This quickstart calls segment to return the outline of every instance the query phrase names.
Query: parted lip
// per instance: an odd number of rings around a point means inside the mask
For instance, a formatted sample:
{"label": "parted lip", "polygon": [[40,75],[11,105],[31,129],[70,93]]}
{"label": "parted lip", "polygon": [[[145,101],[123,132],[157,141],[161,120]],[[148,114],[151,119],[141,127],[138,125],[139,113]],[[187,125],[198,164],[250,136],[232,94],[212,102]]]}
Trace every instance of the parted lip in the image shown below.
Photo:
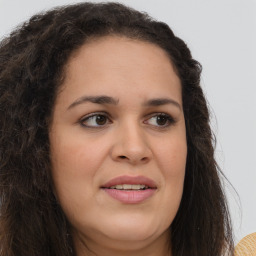
{"label": "parted lip", "polygon": [[128,184],[141,185],[145,185],[151,188],[152,188],[156,189],[157,187],[155,182],[151,179],[144,176],[131,176],[125,175],[123,176],[119,176],[112,179],[106,183],[101,186],[101,188],[109,188],[112,186],[123,184]]}

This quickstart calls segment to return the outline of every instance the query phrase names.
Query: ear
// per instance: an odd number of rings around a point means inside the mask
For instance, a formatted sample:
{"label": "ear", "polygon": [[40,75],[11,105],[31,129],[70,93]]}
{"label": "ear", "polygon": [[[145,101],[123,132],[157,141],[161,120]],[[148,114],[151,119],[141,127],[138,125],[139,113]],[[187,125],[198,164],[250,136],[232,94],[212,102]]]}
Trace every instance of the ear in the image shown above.
{"label": "ear", "polygon": [[235,248],[235,256],[256,256],[256,233],[251,233],[253,234],[248,235],[241,240],[237,245]]}

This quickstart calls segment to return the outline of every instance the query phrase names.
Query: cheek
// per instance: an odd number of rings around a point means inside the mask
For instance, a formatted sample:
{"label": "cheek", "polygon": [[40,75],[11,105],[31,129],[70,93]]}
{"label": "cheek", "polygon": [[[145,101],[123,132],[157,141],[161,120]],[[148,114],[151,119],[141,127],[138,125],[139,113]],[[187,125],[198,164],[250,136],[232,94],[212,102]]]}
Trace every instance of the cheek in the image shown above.
{"label": "cheek", "polygon": [[97,184],[93,183],[95,182],[94,177],[96,174],[104,157],[103,147],[99,148],[89,143],[84,143],[80,139],[79,141],[69,136],[67,139],[60,138],[56,139],[52,142],[52,174],[55,192],[56,195],[65,213],[71,221],[75,215],[85,211],[84,207],[92,204],[91,200],[94,196],[96,192]]}
{"label": "cheek", "polygon": [[78,140],[69,136],[64,136],[66,139],[62,137],[56,138],[52,141],[52,176],[56,194],[61,203],[62,207],[67,210],[71,205],[75,212],[75,209],[81,207],[81,200],[86,203],[88,198],[92,197],[97,186],[94,183],[94,177],[99,169],[104,157],[104,151],[102,146],[94,146],[98,144],[84,143],[83,139]]}
{"label": "cheek", "polygon": [[[156,144],[155,148],[155,152],[158,166],[162,173],[163,178],[162,183],[165,191],[164,195],[164,199],[167,207],[176,205],[178,209],[178,207],[182,196],[183,190],[184,181],[186,165],[187,153],[187,145],[185,136],[179,136],[171,138],[173,139],[166,140],[161,143]],[[172,208],[175,209],[175,207]]]}
{"label": "cheek", "polygon": [[97,170],[97,168],[100,164],[104,156],[104,148],[102,144],[94,143],[90,143],[87,139],[86,144],[83,140],[67,136],[67,139],[62,138],[56,139],[52,145],[52,152],[54,152],[52,157],[53,161],[53,171],[56,172],[66,173],[66,174],[74,177],[78,176],[89,175],[93,175],[93,172]]}
{"label": "cheek", "polygon": [[185,136],[177,138],[174,136],[172,139],[170,138],[155,144],[155,148],[154,153],[157,165],[162,174],[161,184],[161,188],[159,192],[161,196],[156,206],[159,217],[159,224],[160,230],[165,230],[170,226],[174,219],[176,215],[179,208],[183,192],[186,162],[187,153],[187,149],[186,140]]}
{"label": "cheek", "polygon": [[155,143],[154,150],[156,156],[155,159],[157,159],[158,165],[160,165],[160,169],[163,170],[165,176],[171,176],[175,177],[176,176],[178,177],[184,175],[185,168],[186,164],[187,152],[187,144],[185,135],[181,136],[173,136],[172,138],[163,140],[161,143]]}

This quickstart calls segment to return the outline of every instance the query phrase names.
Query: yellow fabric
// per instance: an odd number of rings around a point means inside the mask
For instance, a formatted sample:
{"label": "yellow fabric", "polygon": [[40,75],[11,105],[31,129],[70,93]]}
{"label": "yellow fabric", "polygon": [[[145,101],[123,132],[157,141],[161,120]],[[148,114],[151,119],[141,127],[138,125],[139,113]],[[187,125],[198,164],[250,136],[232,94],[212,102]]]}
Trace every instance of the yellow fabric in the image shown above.
{"label": "yellow fabric", "polygon": [[253,234],[248,235],[241,240],[238,244],[235,249],[235,256],[256,256],[256,233],[251,233]]}

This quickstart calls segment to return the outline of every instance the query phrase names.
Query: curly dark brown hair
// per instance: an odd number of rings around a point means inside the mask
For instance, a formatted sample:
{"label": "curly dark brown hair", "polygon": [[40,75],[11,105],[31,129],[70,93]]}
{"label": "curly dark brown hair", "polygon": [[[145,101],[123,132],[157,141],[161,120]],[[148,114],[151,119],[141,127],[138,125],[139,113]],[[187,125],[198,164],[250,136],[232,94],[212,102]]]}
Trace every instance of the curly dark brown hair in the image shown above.
{"label": "curly dark brown hair", "polygon": [[54,195],[51,174],[50,146],[48,132],[56,97],[65,75],[65,65],[73,52],[92,38],[108,35],[119,35],[152,43],[164,49],[168,54],[182,83],[183,104],[186,127],[188,152],[183,196],[179,210],[170,228],[172,249],[173,256],[219,256],[224,254],[233,255],[233,238],[228,209],[220,178],[222,174],[218,167],[214,158],[215,139],[210,128],[208,107],[200,83],[201,65],[194,59],[185,43],[173,34],[172,30],[164,23],[156,21],[147,15],[117,3],[82,3],[61,7],[34,16],[4,39],[0,45],[0,204],[0,256],[68,256],[75,255],[68,221]]}

